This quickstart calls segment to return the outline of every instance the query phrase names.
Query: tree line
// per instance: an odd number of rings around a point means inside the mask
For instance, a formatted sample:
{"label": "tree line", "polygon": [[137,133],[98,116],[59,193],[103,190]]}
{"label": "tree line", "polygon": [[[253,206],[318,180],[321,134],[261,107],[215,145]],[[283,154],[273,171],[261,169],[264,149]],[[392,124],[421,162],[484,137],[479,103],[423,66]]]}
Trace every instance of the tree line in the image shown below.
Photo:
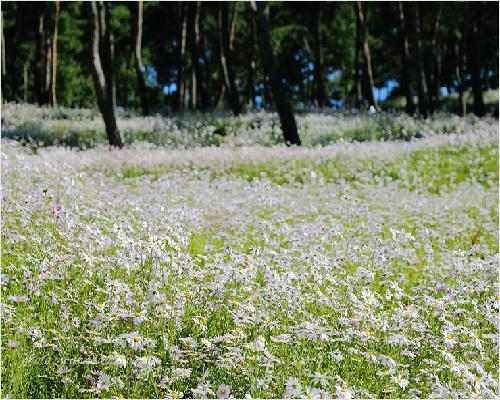
{"label": "tree line", "polygon": [[278,111],[286,143],[301,144],[292,110],[333,107],[381,110],[376,90],[393,83],[389,98],[405,98],[405,112],[427,117],[439,108],[443,94],[457,93],[455,112],[464,115],[467,111],[466,93],[472,92],[472,110],[478,117],[485,113],[483,91],[498,87],[498,2],[245,2],[64,2],[49,2],[2,2],[1,22],[2,28],[2,100],[54,105],[89,106],[97,103],[104,119],[110,144],[121,147],[123,143],[116,124],[115,112],[118,106],[124,109],[139,109],[145,115],[155,112],[192,110],[209,111],[227,106],[234,115],[258,108]]}

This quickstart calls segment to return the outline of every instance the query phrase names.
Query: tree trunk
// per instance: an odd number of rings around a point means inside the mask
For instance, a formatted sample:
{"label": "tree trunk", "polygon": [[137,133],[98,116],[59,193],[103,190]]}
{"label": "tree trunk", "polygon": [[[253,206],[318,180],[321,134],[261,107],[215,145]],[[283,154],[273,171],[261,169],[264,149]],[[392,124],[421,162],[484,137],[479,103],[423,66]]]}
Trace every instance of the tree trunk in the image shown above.
{"label": "tree trunk", "polygon": [[397,2],[400,33],[400,44],[401,66],[401,85],[405,95],[406,100],[405,111],[407,114],[412,115],[414,111],[414,105],[411,87],[411,70],[409,62],[410,57],[407,28],[404,9],[404,4],[401,0]]}
{"label": "tree trunk", "polygon": [[371,62],[369,47],[366,36],[366,22],[365,17],[364,6],[361,1],[356,1],[357,13],[357,18],[359,26],[360,32],[360,44],[362,45],[363,59],[363,76],[365,91],[365,98],[368,102],[370,106],[373,105],[377,110],[379,109],[378,105],[374,96],[374,83]]}
{"label": "tree trunk", "polygon": [[5,77],[6,73],[5,52],[5,41],[3,25],[4,25],[3,16],[3,11],[0,10],[1,39],[1,71],[2,77]]}
{"label": "tree trunk", "polygon": [[473,103],[474,114],[477,116],[481,116],[484,114],[485,110],[482,85],[481,74],[482,43],[479,32],[480,25],[482,24],[482,2],[471,2],[469,6],[470,16],[470,34],[471,52],[469,62],[470,62],[472,86],[474,105]]}
{"label": "tree trunk", "polygon": [[96,2],[94,1],[85,3],[89,9],[91,18],[92,28],[91,34],[92,54],[92,72],[99,108],[103,118],[106,128],[109,144],[120,148],[123,147],[123,141],[116,124],[114,96],[116,92],[114,88],[114,61],[112,44],[113,38],[109,21],[109,4],[102,1]]}
{"label": "tree trunk", "polygon": [[57,54],[58,34],[58,30],[60,11],[60,1],[56,0],[55,3],[55,9],[54,30],[52,42],[52,80],[51,84],[52,88],[51,104],[53,107],[57,106],[56,86],[57,72]]}
{"label": "tree trunk", "polygon": [[314,71],[315,93],[315,97],[314,101],[316,108],[322,108],[325,104],[325,98],[324,73],[323,44],[322,24],[323,6],[323,2],[316,2],[313,6],[313,24],[314,46],[313,50],[314,56]]}
{"label": "tree trunk", "polygon": [[247,61],[247,89],[248,103],[251,109],[255,109],[255,86],[254,82],[255,76],[254,46],[254,22],[252,16],[252,11],[250,6],[247,10],[248,10],[248,15],[247,22],[248,20],[247,43],[248,56]]}
{"label": "tree trunk", "polygon": [[[190,3],[191,8],[190,19],[191,21],[189,38],[190,36],[191,61],[194,71],[192,82],[193,89],[192,93],[193,99],[193,108],[207,109],[208,103],[204,74],[204,69],[203,65],[205,62],[204,53],[202,49],[201,18],[201,12],[202,2],[200,1]],[[199,60],[203,58],[203,63]]]}
{"label": "tree trunk", "polygon": [[418,84],[418,106],[420,114],[425,118],[427,118],[429,113],[429,102],[428,91],[424,66],[423,63],[423,51],[421,39],[420,18],[419,12],[420,4],[416,1],[413,5],[414,29],[415,66],[417,70]]}
{"label": "tree trunk", "polygon": [[432,109],[434,110],[439,102],[441,86],[441,46],[440,27],[440,23],[442,11],[442,6],[441,2],[437,2],[437,7],[435,19],[433,28],[433,32],[431,44],[433,60],[432,70],[433,72],[433,79],[431,80],[432,94]]}
{"label": "tree trunk", "polygon": [[362,92],[361,88],[360,71],[360,65],[359,58],[361,50],[361,33],[359,20],[357,16],[357,5],[353,3],[354,7],[354,11],[356,18],[356,33],[355,44],[354,67],[354,89],[355,93],[354,106],[356,109],[360,109],[361,105]]}
{"label": "tree trunk", "polygon": [[38,17],[38,28],[36,37],[35,58],[35,94],[36,100],[39,105],[48,104],[50,100],[51,62],[51,51],[52,53],[51,39],[49,23],[50,19],[50,2],[44,2]]}
{"label": "tree trunk", "polygon": [[135,31],[135,54],[134,60],[138,86],[141,103],[142,114],[147,116],[150,112],[150,108],[149,105],[148,96],[145,78],[144,76],[145,70],[142,59],[142,39],[143,17],[143,12],[144,6],[142,0],[137,2],[137,9]]}
{"label": "tree trunk", "polygon": [[177,110],[181,109],[184,105],[185,93],[185,79],[184,75],[185,55],[186,50],[187,28],[187,17],[186,6],[184,2],[180,1],[177,4],[179,27],[178,26],[177,49],[177,72],[176,93],[174,101],[174,108]]}
{"label": "tree trunk", "polygon": [[285,89],[278,71],[271,43],[271,35],[269,23],[269,7],[267,2],[257,1],[252,1],[251,5],[256,17],[256,21],[258,32],[258,39],[264,69],[269,78],[269,82],[273,96],[280,119],[285,142],[288,145],[299,145],[301,144],[297,129],[296,123],[291,105],[286,96]]}
{"label": "tree trunk", "polygon": [[43,77],[44,75],[43,84],[43,92],[44,104],[48,104],[50,101],[51,75],[51,64],[52,52],[51,35],[49,23],[50,21],[50,2],[46,2],[44,21],[45,19],[45,27],[43,31],[44,38],[44,42]]}
{"label": "tree trunk", "polygon": [[229,36],[229,48],[232,52],[233,46],[236,29],[238,6],[239,2],[234,0],[233,4],[231,18]]}
{"label": "tree trunk", "polygon": [[228,92],[230,108],[235,116],[241,113],[241,109],[239,101],[239,97],[235,81],[235,77],[232,62],[232,55],[229,46],[229,39],[227,22],[228,18],[228,2],[218,2],[218,27],[219,49],[219,53],[221,72],[226,92]]}
{"label": "tree trunk", "polygon": [[28,103],[28,91],[29,81],[28,66],[30,66],[26,63],[23,67],[23,97],[24,103]]}
{"label": "tree trunk", "polygon": [[457,78],[458,88],[458,111],[460,115],[465,116],[467,109],[467,104],[465,100],[465,73],[467,66],[466,44],[467,42],[466,34],[467,26],[467,18],[468,10],[467,3],[464,3],[464,9],[462,25],[462,29],[461,33],[458,25],[455,31],[455,74]]}
{"label": "tree trunk", "polygon": [[[234,0],[232,9],[230,26],[229,39],[229,48],[231,52],[233,50],[233,46],[234,38],[236,27],[237,10],[238,2]],[[217,111],[222,107],[226,92],[226,87],[222,78],[222,83],[219,90],[219,95],[216,106]]]}

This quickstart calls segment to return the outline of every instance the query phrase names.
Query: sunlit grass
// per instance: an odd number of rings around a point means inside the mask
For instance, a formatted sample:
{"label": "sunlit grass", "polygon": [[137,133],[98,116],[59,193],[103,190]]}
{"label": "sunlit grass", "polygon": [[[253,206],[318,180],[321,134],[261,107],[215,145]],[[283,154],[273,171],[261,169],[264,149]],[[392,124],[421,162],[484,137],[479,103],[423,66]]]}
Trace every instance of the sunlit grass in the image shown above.
{"label": "sunlit grass", "polygon": [[38,149],[36,154],[10,142],[2,142],[2,396],[21,398],[107,398],[224,397],[228,390],[234,398],[331,397],[498,397],[498,342],[498,139],[495,125],[479,122],[477,127],[468,126],[465,133],[435,132],[416,141],[340,143],[321,148],[247,147],[196,148],[186,151],[132,146],[119,153],[102,147],[80,152],[59,148]]}

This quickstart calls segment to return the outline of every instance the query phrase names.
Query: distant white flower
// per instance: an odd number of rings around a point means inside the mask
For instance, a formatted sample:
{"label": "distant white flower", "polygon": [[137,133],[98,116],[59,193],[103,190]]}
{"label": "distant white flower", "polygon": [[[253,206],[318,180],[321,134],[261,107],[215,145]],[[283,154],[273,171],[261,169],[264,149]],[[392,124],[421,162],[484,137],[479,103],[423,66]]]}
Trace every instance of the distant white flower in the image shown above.
{"label": "distant white flower", "polygon": [[147,311],[146,310],[142,310],[142,311],[135,313],[133,318],[133,322],[135,325],[139,325],[140,324],[148,319],[146,315]]}
{"label": "distant white flower", "polygon": [[444,341],[446,345],[447,346],[451,348],[458,342],[454,339],[454,335],[452,332],[448,331],[443,331]]}
{"label": "distant white flower", "polygon": [[183,392],[171,391],[171,393],[170,391],[166,397],[167,399],[171,399],[175,400],[176,399],[180,399],[184,397],[184,393]]}
{"label": "distant white flower", "polygon": [[285,396],[289,398],[293,397],[297,397],[301,395],[302,389],[300,382],[297,378],[293,377],[289,377],[286,383],[286,385]]}
{"label": "distant white flower", "polygon": [[130,346],[133,350],[142,350],[144,347],[144,340],[137,332],[133,332],[133,333],[126,335],[126,341]]}
{"label": "distant white flower", "polygon": [[213,394],[212,390],[211,389],[210,384],[203,383],[199,383],[197,387],[195,389],[191,389],[192,393],[195,398],[206,398],[208,394]]}
{"label": "distant white flower", "polygon": [[231,390],[231,387],[223,384],[218,386],[217,395],[218,398],[220,398],[224,399],[229,398]]}
{"label": "distant white flower", "polygon": [[271,337],[271,341],[278,343],[288,343],[291,341],[291,337],[293,337],[289,334],[281,334],[275,337]]}
{"label": "distant white flower", "polygon": [[338,399],[352,399],[353,394],[351,391],[351,390],[344,386],[336,386],[336,394]]}
{"label": "distant white flower", "polygon": [[105,374],[101,374],[98,379],[96,383],[96,387],[99,392],[106,392],[110,389],[112,384],[110,375]]}
{"label": "distant white flower", "polygon": [[191,374],[191,368],[175,368],[177,369],[173,370],[173,375],[177,377],[182,379],[185,378],[189,378]]}
{"label": "distant white flower", "polygon": [[308,386],[305,390],[305,394],[304,398],[307,399],[319,399],[324,398],[324,393],[321,389],[313,388],[312,388]]}
{"label": "distant white flower", "polygon": [[403,389],[405,389],[407,386],[409,382],[408,380],[403,378],[401,374],[400,373],[397,377],[395,376],[391,377],[391,379],[394,383],[398,385]]}
{"label": "distant white flower", "polygon": [[118,353],[119,352],[114,351],[112,357],[113,363],[118,366],[124,368],[127,366],[127,360],[125,356]]}
{"label": "distant white flower", "polygon": [[315,372],[313,376],[312,383],[315,385],[319,386],[326,387],[328,383],[328,377],[326,374],[319,372]]}

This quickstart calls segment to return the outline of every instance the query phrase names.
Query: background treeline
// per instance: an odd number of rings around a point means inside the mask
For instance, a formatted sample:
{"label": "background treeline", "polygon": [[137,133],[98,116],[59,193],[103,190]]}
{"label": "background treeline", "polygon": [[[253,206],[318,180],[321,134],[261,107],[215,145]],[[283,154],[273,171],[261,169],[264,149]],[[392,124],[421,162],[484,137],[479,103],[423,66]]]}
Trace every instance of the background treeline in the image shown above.
{"label": "background treeline", "polygon": [[[141,110],[144,114],[188,109],[208,111],[228,107],[235,113],[256,108],[273,109],[277,106],[274,92],[271,87],[273,77],[283,84],[284,94],[296,110],[320,107],[367,108],[371,105],[378,108],[381,99],[390,107],[400,105],[411,113],[418,111],[425,117],[446,102],[443,95],[457,94],[451,110],[460,114],[471,110],[479,115],[485,112],[483,92],[498,85],[498,2],[269,2],[269,22],[271,50],[276,69],[272,74],[263,64],[266,59],[260,40],[264,33],[258,14],[250,2],[152,2],[114,2],[102,4],[108,13],[111,59],[111,77],[115,82],[109,90],[120,108]],[[84,2],[4,2],[2,6],[2,100],[83,107],[96,105],[96,87],[92,78],[92,9]],[[466,91],[471,93],[471,109],[466,111]],[[105,67],[106,57],[100,57]]]}

